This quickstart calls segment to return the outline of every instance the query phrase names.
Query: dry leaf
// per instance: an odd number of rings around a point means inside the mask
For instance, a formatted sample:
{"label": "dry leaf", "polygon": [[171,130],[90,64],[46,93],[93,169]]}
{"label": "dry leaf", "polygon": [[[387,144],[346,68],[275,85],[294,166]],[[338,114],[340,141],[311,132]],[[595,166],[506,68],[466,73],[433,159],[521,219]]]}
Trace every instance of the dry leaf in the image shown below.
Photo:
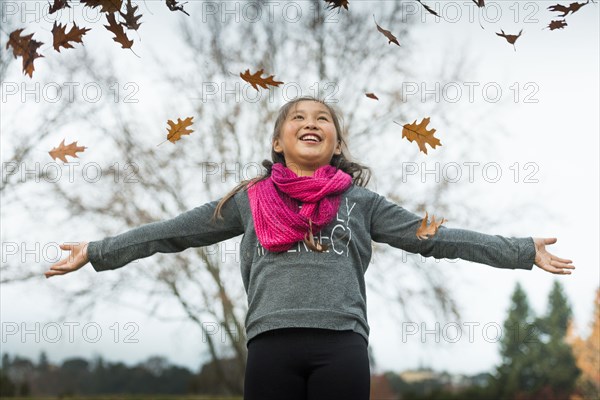
{"label": "dry leaf", "polygon": [[80,4],[81,3],[90,8],[95,8],[99,6],[101,7],[101,12],[106,13],[114,13],[119,12],[122,6],[122,0],[80,0]]}
{"label": "dry leaf", "polygon": [[258,91],[257,85],[263,88],[267,89],[267,85],[276,86],[285,82],[274,81],[274,75],[269,76],[265,78],[260,78],[264,70],[262,69],[258,71],[254,74],[250,74],[249,68],[244,73],[240,73],[240,77],[245,81],[251,84],[253,88],[254,88]]}
{"label": "dry leaf", "polygon": [[379,100],[377,96],[373,93],[366,93],[366,96],[372,99]]}
{"label": "dry leaf", "polygon": [[548,26],[548,27],[551,30],[559,29],[563,29],[567,24],[565,20],[552,20]]}
{"label": "dry leaf", "polygon": [[348,0],[323,0],[327,3],[329,3],[327,8],[328,10],[332,10],[338,7],[341,11],[341,7],[344,7],[347,11],[349,2]]}
{"label": "dry leaf", "polygon": [[7,50],[11,45],[13,49],[13,54],[16,59],[19,55],[23,58],[22,65],[22,70],[32,78],[32,74],[34,70],[34,60],[44,56],[38,53],[37,50],[43,43],[32,39],[33,33],[25,36],[20,36],[24,28],[20,28],[10,33],[8,41],[6,45]]}
{"label": "dry leaf", "polygon": [[115,17],[113,13],[107,13],[106,16],[109,25],[104,25],[104,27],[116,36],[112,39],[122,45],[122,48],[131,48],[134,42],[127,37],[124,31],[123,26],[117,23]]}
{"label": "dry leaf", "polygon": [[416,231],[416,235],[419,240],[427,239],[433,236],[437,233],[439,226],[448,221],[443,218],[440,222],[435,222],[435,216],[432,216],[432,220],[430,225],[427,225],[428,215],[427,211],[424,219],[423,219],[421,224]]}
{"label": "dry leaf", "polygon": [[509,42],[507,43],[513,44],[513,46],[516,52],[516,48],[514,45],[516,41],[521,35],[523,31],[524,30],[520,30],[519,34],[515,35],[509,34],[505,34],[503,30],[500,31],[503,33],[496,33],[498,36],[503,37]]}
{"label": "dry leaf", "polygon": [[184,12],[186,15],[191,16],[183,9],[183,5],[187,3],[187,2],[182,4],[178,4],[176,0],[166,0],[166,4],[170,11],[176,11],[178,10]]}
{"label": "dry leaf", "polygon": [[328,250],[329,246],[325,244],[321,244],[320,242],[315,241],[312,229],[312,222],[310,218],[309,217],[308,223],[309,221],[309,231],[304,237],[304,242],[307,246],[309,248],[314,251],[323,252]]}
{"label": "dry leaf", "polygon": [[64,142],[65,140],[64,138],[59,146],[52,149],[49,153],[53,160],[57,158],[64,162],[68,162],[66,158],[67,155],[72,157],[77,158],[76,152],[84,152],[87,147],[81,146],[77,146],[77,141],[65,146]]}
{"label": "dry leaf", "polygon": [[193,117],[188,117],[183,121],[179,117],[177,123],[175,123],[171,120],[166,121],[171,128],[167,128],[168,132],[167,136],[167,140],[171,141],[173,143],[181,139],[181,135],[189,135],[194,130],[188,129],[193,123],[192,121]]}
{"label": "dry leaf", "polygon": [[422,120],[417,126],[416,120],[411,124],[407,124],[403,125],[402,138],[406,137],[410,142],[416,141],[420,150],[427,154],[427,150],[425,146],[426,143],[430,145],[434,150],[437,145],[441,146],[441,142],[433,136],[437,129],[432,129],[428,131],[426,128],[430,121],[429,117]]}
{"label": "dry leaf", "polygon": [[56,51],[60,52],[60,46],[67,48],[74,48],[69,42],[75,42],[82,43],[82,37],[85,33],[92,29],[86,28],[80,28],[74,23],[70,31],[66,34],[66,25],[59,24],[55,21],[52,29],[53,39],[53,46]]}
{"label": "dry leaf", "polygon": [[132,6],[131,0],[127,0],[126,7],[126,13],[119,12],[121,16],[124,20],[123,25],[127,28],[131,30],[135,30],[139,29],[140,25],[142,24],[137,21],[143,16],[141,15],[136,16],[135,13],[137,10],[138,6]]}
{"label": "dry leaf", "polygon": [[392,42],[400,46],[399,42],[398,41],[394,35],[389,31],[382,28],[378,25],[375,19],[375,16],[373,15],[378,31],[379,31],[385,36],[389,39],[389,43],[387,44],[391,44]]}
{"label": "dry leaf", "polygon": [[558,16],[563,17],[567,16],[570,13],[574,13],[580,9],[580,8],[589,3],[589,0],[584,3],[571,3],[568,7],[563,5],[558,4],[554,5],[548,7],[548,10],[552,11],[561,12],[564,14]]}
{"label": "dry leaf", "polygon": [[417,0],[428,12],[434,15],[439,17],[439,16],[436,11],[432,9],[428,6],[423,3],[419,0]]}
{"label": "dry leaf", "polygon": [[54,4],[49,7],[49,14],[53,14],[55,12],[60,10],[64,8],[70,8],[70,6],[67,2],[67,0],[54,0]]}

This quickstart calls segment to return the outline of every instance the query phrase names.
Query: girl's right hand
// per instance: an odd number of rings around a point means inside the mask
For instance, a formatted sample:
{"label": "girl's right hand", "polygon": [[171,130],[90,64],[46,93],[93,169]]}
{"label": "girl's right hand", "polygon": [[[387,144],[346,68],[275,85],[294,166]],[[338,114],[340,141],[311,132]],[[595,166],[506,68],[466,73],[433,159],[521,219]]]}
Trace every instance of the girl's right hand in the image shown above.
{"label": "girl's right hand", "polygon": [[63,275],[67,273],[75,271],[79,269],[89,262],[87,252],[88,242],[84,242],[77,244],[61,244],[59,247],[63,250],[70,250],[71,254],[66,258],[52,265],[49,270],[43,274],[48,278],[55,275]]}

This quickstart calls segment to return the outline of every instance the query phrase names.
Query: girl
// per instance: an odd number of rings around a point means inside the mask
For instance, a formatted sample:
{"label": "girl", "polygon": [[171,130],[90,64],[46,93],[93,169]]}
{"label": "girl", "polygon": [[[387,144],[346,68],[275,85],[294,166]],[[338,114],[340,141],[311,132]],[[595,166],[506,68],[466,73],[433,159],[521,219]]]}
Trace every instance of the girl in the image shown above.
{"label": "girl", "polygon": [[46,277],[65,274],[79,269],[89,261],[96,271],[115,269],[153,254],[178,252],[190,247],[206,246],[243,234],[240,251],[242,278],[248,298],[248,310],[245,323],[248,354],[244,386],[244,400],[344,399],[368,400],[370,388],[370,371],[367,351],[369,330],[366,311],[365,273],[371,257],[371,241],[382,242],[407,251],[437,258],[459,258],[500,268],[532,270],[534,264],[546,271],[557,274],[571,274],[572,261],[557,257],[546,251],[545,245],[556,243],[556,238],[510,238],[441,226],[433,237],[421,241],[415,236],[422,219],[380,195],[365,188],[370,176],[369,168],[349,160],[345,153],[346,141],[335,109],[317,98],[301,97],[282,106],[275,124],[272,140],[271,162],[265,160],[266,174],[258,179],[243,181],[223,198],[200,206],[169,220],[147,224],[116,236],[76,245],[61,245],[62,249],[72,251],[71,255],[55,264],[45,273]]}

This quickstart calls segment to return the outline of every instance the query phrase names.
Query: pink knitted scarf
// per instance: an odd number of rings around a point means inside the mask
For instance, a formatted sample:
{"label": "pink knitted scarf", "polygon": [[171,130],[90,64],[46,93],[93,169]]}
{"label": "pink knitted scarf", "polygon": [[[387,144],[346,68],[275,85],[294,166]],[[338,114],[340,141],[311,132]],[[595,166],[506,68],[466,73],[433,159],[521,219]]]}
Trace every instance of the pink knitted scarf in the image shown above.
{"label": "pink knitted scarf", "polygon": [[[330,165],[321,166],[314,173],[312,177],[306,176],[298,176],[291,170],[280,163],[274,163],[272,169],[271,176],[257,183],[248,186],[248,194],[256,232],[259,240],[263,247],[270,251],[275,252],[287,251],[297,242],[304,239],[307,233],[315,233],[319,231],[335,218],[341,199],[341,195],[352,183],[352,176]],[[303,207],[298,208],[301,202]]]}

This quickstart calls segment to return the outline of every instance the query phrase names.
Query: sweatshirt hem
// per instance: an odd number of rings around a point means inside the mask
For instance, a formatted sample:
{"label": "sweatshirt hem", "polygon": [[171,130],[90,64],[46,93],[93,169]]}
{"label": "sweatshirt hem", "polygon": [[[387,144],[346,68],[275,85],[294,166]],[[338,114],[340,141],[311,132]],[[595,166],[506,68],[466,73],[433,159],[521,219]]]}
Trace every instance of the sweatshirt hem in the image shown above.
{"label": "sweatshirt hem", "polygon": [[322,309],[294,309],[292,310],[282,310],[261,316],[248,323],[246,329],[246,347],[251,339],[264,332],[276,329],[297,327],[300,328],[316,328],[336,330],[351,330],[363,336],[368,344],[370,328],[367,321],[356,314],[334,310]]}

